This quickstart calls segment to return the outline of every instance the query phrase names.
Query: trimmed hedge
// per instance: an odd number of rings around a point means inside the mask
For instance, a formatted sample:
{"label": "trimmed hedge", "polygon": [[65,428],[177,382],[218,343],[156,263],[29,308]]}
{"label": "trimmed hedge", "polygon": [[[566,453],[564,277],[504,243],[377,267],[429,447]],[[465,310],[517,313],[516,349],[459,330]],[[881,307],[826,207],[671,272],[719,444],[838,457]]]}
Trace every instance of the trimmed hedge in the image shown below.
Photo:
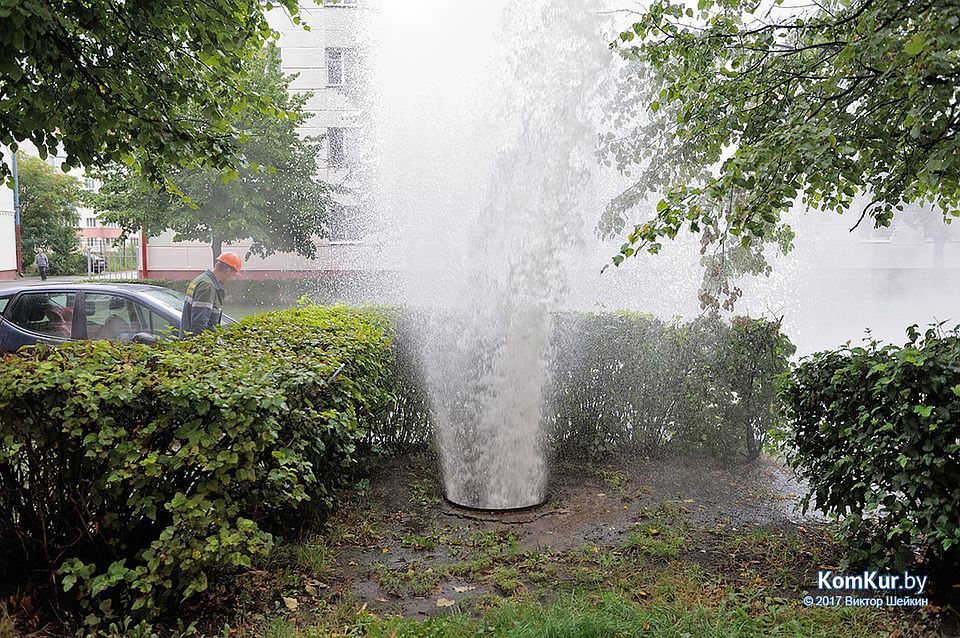
{"label": "trimmed hedge", "polygon": [[748,461],[759,456],[771,430],[779,424],[775,379],[789,368],[788,357],[796,351],[776,322],[737,317],[730,324],[713,317],[702,317],[688,323],[663,321],[641,313],[620,312],[611,314],[570,314],[557,317],[554,351],[557,357],[553,372],[556,388],[550,408],[553,449],[563,456],[600,458],[616,450],[631,449],[653,454],[668,446],[681,450],[703,452],[722,459]]}
{"label": "trimmed hedge", "polygon": [[[599,459],[618,451],[655,455],[669,448],[740,462],[756,459],[769,439],[768,433],[780,426],[779,404],[776,398],[777,377],[789,368],[788,358],[796,350],[775,321],[737,317],[731,323],[705,316],[691,322],[665,321],[637,312],[611,313],[559,313],[553,319],[551,387],[544,406],[546,445],[553,455],[569,458]],[[371,431],[378,444],[394,451],[430,443],[432,438],[425,389],[419,372],[416,328],[421,318],[405,312],[391,311],[397,354],[392,360],[396,408]],[[459,331],[453,326],[446,338],[455,338]]]}
{"label": "trimmed hedge", "polygon": [[356,447],[367,435],[362,423],[389,403],[385,366],[389,344],[382,318],[372,313],[348,309],[312,307],[252,318],[239,325],[184,341],[164,341],[155,347],[81,341],[56,348],[42,347],[0,360],[0,538],[0,573],[14,582],[52,583],[52,590],[69,592],[57,605],[69,609],[70,598],[88,613],[88,623],[115,616],[152,617],[169,606],[207,588],[211,575],[250,566],[252,558],[269,550],[273,539],[268,528],[309,500],[318,508],[330,507],[334,490],[344,486],[357,463]]}
{"label": "trimmed hedge", "polygon": [[917,549],[923,552],[930,563],[948,571],[960,565],[960,354],[960,333],[957,328],[944,334],[937,327],[920,334],[915,325],[908,330],[909,340],[904,346],[882,345],[873,340],[863,347],[845,347],[812,355],[801,363],[783,387],[782,396],[792,428],[788,430],[786,442],[790,463],[811,486],[803,506],[814,503],[818,508],[841,519],[842,535],[851,547],[850,562],[866,564],[874,570],[886,566],[900,570],[914,561]]}

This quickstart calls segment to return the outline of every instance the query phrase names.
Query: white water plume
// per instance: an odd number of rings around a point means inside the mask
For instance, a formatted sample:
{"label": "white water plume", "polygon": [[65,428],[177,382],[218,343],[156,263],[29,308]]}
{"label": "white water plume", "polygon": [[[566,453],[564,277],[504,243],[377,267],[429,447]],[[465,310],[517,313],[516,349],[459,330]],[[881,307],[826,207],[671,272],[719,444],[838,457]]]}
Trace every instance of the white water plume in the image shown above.
{"label": "white water plume", "polygon": [[[447,498],[459,504],[483,508],[500,509],[533,505],[545,498],[547,473],[542,446],[542,406],[549,382],[551,315],[566,301],[573,265],[596,215],[593,175],[596,162],[598,86],[612,62],[596,5],[560,0],[470,4],[424,1],[386,4],[378,17],[382,21],[374,81],[378,91],[373,127],[380,147],[376,186],[384,218],[402,220],[407,299],[430,310],[420,327],[421,354],[443,467]],[[412,91],[410,72],[423,71]],[[414,24],[400,18],[417,15]]]}

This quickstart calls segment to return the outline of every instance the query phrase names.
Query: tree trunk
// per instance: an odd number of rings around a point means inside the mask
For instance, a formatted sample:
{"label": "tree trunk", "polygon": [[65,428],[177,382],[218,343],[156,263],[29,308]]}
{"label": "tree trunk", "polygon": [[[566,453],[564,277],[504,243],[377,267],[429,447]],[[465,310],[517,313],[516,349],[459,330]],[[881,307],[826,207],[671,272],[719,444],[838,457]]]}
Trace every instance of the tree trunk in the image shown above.
{"label": "tree trunk", "polygon": [[211,249],[212,247],[212,257],[214,265],[216,264],[216,258],[219,257],[222,251],[223,236],[213,235],[212,238]]}

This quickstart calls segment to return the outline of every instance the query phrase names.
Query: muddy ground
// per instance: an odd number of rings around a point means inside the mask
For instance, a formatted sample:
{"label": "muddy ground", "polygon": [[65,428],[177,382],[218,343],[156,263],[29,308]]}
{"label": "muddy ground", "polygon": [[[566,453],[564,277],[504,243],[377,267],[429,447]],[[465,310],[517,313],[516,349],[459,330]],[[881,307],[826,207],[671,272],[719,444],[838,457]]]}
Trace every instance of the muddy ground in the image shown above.
{"label": "muddy ground", "polygon": [[[605,463],[565,462],[552,467],[548,501],[529,510],[499,514],[461,509],[444,501],[438,463],[428,455],[389,458],[374,473],[366,489],[344,496],[335,515],[320,529],[279,546],[267,561],[241,576],[230,592],[219,591],[208,609],[195,610],[208,619],[213,634],[228,622],[231,636],[276,636],[354,635],[349,619],[360,613],[417,620],[457,612],[478,618],[504,602],[548,605],[564,596],[613,594],[641,605],[673,604],[676,609],[741,609],[744,613],[776,617],[783,612],[829,624],[819,634],[830,635],[833,629],[846,635],[957,636],[957,606],[940,603],[917,609],[809,609],[801,602],[807,593],[815,594],[816,570],[837,567],[844,555],[831,524],[815,514],[802,514],[798,508],[805,489],[779,461],[767,459],[745,466],[723,465],[713,460],[674,456],[660,459],[614,458]],[[272,621],[281,624],[285,631],[265,631]]]}
{"label": "muddy ground", "polygon": [[[597,554],[624,551],[632,533],[646,526],[667,540],[667,548],[653,548],[665,558],[677,558],[689,553],[696,562],[709,562],[700,542],[690,542],[698,530],[711,532],[714,542],[724,534],[747,534],[756,529],[775,534],[817,534],[823,519],[799,512],[799,500],[804,490],[781,463],[768,459],[746,466],[723,465],[708,459],[681,458],[659,459],[619,459],[607,464],[560,463],[551,471],[548,502],[532,509],[502,514],[472,511],[453,506],[441,498],[442,486],[436,461],[428,456],[393,459],[376,472],[368,498],[353,511],[373,513],[375,532],[359,545],[348,541],[335,552],[331,572],[334,585],[375,611],[421,617],[442,612],[437,599],[457,602],[514,591],[497,584],[497,578],[471,579],[472,572],[458,564],[472,557],[479,545],[491,539],[515,546],[518,553],[551,556],[562,560],[580,551]],[[495,576],[509,561],[495,560],[478,571],[480,576]],[[433,568],[440,574],[436,579],[416,577]],[[525,573],[522,565],[513,565],[522,587]],[[680,545],[674,552],[669,545],[679,539]]]}

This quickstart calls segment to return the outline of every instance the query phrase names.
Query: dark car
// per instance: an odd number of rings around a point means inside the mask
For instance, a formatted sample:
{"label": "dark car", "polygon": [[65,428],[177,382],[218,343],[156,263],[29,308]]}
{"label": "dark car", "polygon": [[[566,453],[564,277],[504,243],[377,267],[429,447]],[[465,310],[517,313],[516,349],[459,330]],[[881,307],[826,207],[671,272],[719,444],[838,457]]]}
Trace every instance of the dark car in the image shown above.
{"label": "dark car", "polygon": [[89,264],[90,271],[94,274],[99,274],[105,272],[107,269],[107,261],[104,257],[97,255],[90,255]]}
{"label": "dark car", "polygon": [[[183,293],[166,288],[137,284],[92,284],[54,284],[31,286],[0,290],[0,353],[13,352],[24,346],[40,343],[61,343],[72,340],[95,339],[107,339],[123,341],[149,339],[149,334],[158,337],[178,334],[183,304],[187,297]],[[235,323],[232,319],[224,315],[220,324]]]}

